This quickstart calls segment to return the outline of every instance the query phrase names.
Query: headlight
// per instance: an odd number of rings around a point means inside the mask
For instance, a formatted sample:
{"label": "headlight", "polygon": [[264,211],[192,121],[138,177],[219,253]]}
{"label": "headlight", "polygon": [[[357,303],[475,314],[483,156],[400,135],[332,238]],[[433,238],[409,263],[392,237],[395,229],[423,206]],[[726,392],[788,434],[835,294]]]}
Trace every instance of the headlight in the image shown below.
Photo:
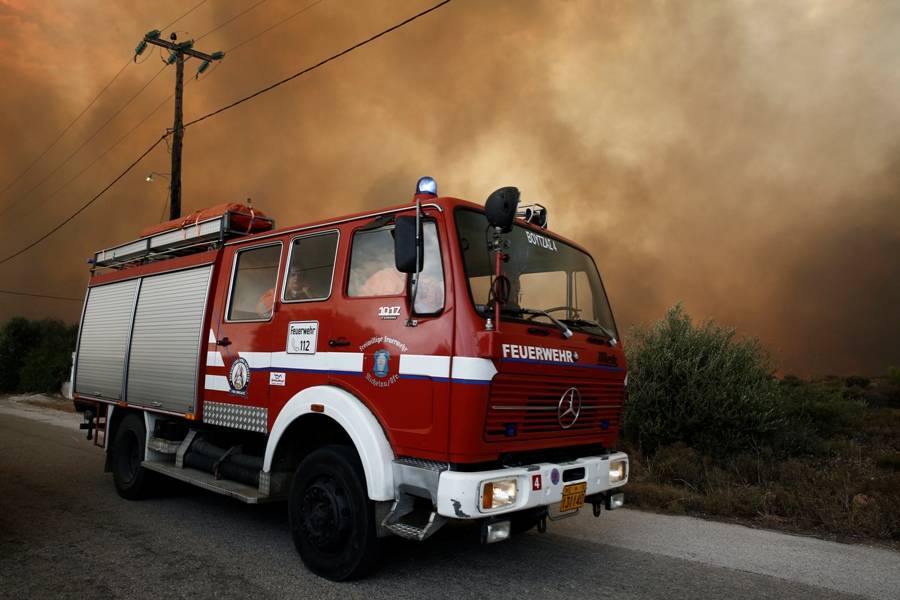
{"label": "headlight", "polygon": [[627,476],[627,461],[623,460],[610,462],[609,473],[609,482],[612,483],[620,482],[625,480]]}
{"label": "headlight", "polygon": [[486,510],[499,508],[515,504],[517,495],[517,484],[516,479],[509,479],[484,483],[482,490],[482,509]]}

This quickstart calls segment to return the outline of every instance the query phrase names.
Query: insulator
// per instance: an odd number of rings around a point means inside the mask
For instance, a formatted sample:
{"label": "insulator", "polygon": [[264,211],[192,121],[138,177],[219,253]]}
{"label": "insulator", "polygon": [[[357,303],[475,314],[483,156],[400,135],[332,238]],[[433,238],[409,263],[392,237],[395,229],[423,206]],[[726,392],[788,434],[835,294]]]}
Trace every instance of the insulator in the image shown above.
{"label": "insulator", "polygon": [[195,76],[195,80],[201,74],[202,74],[208,69],[210,65],[210,61],[206,60],[199,66],[197,72]]}

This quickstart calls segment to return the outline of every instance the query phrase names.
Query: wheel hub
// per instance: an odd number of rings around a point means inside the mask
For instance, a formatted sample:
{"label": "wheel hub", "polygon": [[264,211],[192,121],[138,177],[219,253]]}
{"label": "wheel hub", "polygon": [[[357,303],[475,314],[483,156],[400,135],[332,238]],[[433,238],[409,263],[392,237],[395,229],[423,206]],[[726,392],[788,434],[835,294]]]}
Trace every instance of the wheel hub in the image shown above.
{"label": "wheel hub", "polygon": [[325,551],[333,551],[340,548],[347,537],[351,523],[350,513],[346,495],[342,489],[330,478],[321,477],[310,483],[306,489],[301,500],[300,512],[302,521],[302,530],[309,541],[318,548]]}

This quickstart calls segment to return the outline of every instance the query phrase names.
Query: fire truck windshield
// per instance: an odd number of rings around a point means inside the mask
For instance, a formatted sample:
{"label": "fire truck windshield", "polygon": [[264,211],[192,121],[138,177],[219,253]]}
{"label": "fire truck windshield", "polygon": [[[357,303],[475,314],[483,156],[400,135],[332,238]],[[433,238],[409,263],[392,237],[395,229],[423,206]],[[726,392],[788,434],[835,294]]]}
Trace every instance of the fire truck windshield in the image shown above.
{"label": "fire truck windshield", "polygon": [[[537,232],[517,224],[509,233],[502,236],[509,244],[505,251],[509,256],[509,261],[503,264],[503,273],[510,281],[510,296],[502,311],[507,318],[526,320],[554,326],[545,316],[529,314],[531,310],[547,312],[573,329],[610,337],[618,337],[611,310],[595,263],[589,255],[543,232]],[[494,270],[494,259],[487,246],[493,234],[483,213],[469,209],[459,209],[455,217],[458,236],[472,299],[477,310],[487,316],[490,286]]]}

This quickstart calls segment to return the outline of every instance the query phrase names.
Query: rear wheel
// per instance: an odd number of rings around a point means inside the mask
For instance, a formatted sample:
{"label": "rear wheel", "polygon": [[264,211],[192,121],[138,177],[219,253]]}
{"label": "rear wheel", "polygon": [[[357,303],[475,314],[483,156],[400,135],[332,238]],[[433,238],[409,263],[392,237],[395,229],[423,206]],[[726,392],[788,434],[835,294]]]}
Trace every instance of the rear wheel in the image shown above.
{"label": "rear wheel", "polygon": [[289,514],[292,537],[301,559],[312,572],[331,580],[340,581],[360,577],[369,572],[376,562],[378,542],[375,525],[374,504],[367,496],[363,468],[355,451],[350,447],[333,445],[321,448],[308,455],[297,468],[289,493]]}
{"label": "rear wheel", "polygon": [[113,477],[116,489],[120,496],[130,500],[134,500],[146,497],[150,486],[151,474],[141,466],[145,452],[145,430],[144,421],[141,415],[132,413],[125,416],[119,423],[110,447]]}

